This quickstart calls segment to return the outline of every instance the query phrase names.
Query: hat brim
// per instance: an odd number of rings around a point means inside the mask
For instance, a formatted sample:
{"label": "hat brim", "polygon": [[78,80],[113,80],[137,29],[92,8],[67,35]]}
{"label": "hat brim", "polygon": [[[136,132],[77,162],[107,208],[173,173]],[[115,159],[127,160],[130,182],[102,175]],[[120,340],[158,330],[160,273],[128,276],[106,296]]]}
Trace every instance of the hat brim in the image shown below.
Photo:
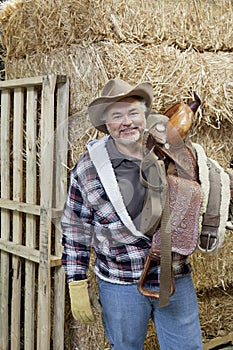
{"label": "hat brim", "polygon": [[92,101],[88,107],[89,118],[93,126],[100,131],[104,133],[108,134],[108,131],[104,123],[103,118],[104,111],[113,103],[117,102],[127,97],[134,96],[142,97],[145,101],[147,109],[145,117],[147,118],[150,112],[151,107],[153,98],[153,88],[150,83],[144,82],[146,83],[141,83],[136,86],[132,89],[126,93],[121,94],[116,96],[107,96],[99,97]]}

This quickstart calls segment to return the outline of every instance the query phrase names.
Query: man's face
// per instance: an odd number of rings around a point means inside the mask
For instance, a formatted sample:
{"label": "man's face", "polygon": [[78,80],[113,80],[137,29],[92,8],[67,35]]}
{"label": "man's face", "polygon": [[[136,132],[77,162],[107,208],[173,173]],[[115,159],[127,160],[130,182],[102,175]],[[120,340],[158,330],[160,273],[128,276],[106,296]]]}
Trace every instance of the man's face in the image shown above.
{"label": "man's face", "polygon": [[142,133],[145,128],[146,124],[145,111],[145,105],[140,101],[132,97],[128,97],[123,99],[118,102],[112,104],[108,109],[106,113],[106,126],[109,133],[117,142],[121,143],[128,144],[139,141],[141,137]]}

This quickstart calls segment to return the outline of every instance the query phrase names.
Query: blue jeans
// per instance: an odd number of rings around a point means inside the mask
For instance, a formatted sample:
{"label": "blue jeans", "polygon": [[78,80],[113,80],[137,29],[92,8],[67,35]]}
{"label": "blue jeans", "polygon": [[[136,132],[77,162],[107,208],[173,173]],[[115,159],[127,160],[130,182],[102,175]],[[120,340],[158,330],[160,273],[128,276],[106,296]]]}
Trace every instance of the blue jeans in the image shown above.
{"label": "blue jeans", "polygon": [[103,310],[102,318],[105,332],[113,350],[142,350],[147,331],[148,323],[151,316],[155,325],[158,339],[161,350],[202,350],[202,339],[199,319],[198,314],[198,306],[197,299],[191,276],[187,275],[175,279],[176,287],[176,291],[170,299],[170,304],[162,308],[158,308],[158,299],[143,296],[139,293],[135,284],[129,285],[121,285],[111,283],[98,279],[100,300]]}

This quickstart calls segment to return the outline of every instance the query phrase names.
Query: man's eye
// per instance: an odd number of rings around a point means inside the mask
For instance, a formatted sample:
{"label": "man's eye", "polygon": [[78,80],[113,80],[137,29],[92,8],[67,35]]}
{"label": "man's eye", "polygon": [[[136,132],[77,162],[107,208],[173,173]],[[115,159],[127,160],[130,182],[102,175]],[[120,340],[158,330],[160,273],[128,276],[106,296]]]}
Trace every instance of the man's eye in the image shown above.
{"label": "man's eye", "polygon": [[138,116],[139,112],[134,111],[136,112],[132,112],[131,111],[130,116],[135,117],[133,116]]}

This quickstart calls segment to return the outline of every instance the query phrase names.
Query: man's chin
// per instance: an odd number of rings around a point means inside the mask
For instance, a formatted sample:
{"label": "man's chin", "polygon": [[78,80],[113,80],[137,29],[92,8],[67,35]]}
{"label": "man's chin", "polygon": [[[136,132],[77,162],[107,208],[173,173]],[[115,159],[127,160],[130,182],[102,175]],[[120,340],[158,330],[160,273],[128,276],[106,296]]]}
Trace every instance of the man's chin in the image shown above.
{"label": "man's chin", "polygon": [[134,136],[128,137],[128,138],[126,137],[122,138],[122,137],[117,139],[117,142],[121,144],[128,145],[134,144],[139,141],[141,137],[139,136],[141,135],[136,135]]}
{"label": "man's chin", "polygon": [[129,135],[124,135],[124,137],[119,137],[117,140],[119,143],[128,145],[130,144],[134,144],[134,143],[139,141],[141,139],[141,135],[140,132],[137,132],[137,133]]}

